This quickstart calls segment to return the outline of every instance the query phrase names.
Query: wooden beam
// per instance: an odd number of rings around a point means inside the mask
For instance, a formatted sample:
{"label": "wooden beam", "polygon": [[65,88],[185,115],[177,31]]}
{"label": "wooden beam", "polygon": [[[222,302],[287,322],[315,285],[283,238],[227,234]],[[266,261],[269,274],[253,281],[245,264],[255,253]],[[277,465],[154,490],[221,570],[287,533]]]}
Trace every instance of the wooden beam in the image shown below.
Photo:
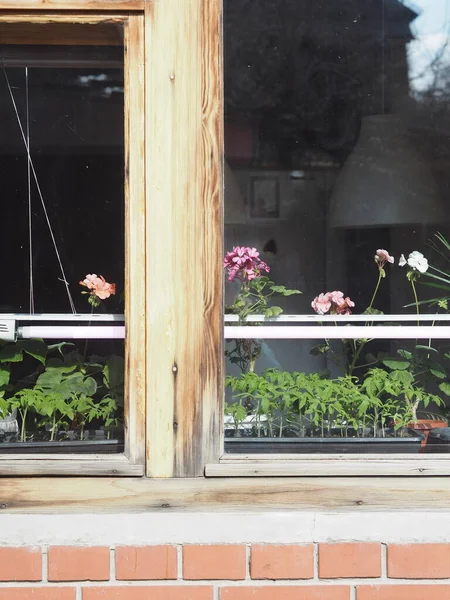
{"label": "wooden beam", "polygon": [[77,10],[88,10],[92,11],[111,10],[144,11],[145,0],[0,0],[0,10],[68,10],[72,11]]}
{"label": "wooden beam", "polygon": [[314,510],[349,511],[398,510],[448,510],[450,503],[450,479],[444,477],[426,478],[284,478],[260,479],[256,478],[224,479],[178,479],[157,480],[128,478],[124,479],[112,478],[45,478],[5,478],[0,481],[0,510],[4,512],[27,513],[57,512],[61,513],[76,512],[100,513],[146,511],[197,511],[206,510],[213,511]]}
{"label": "wooden beam", "polygon": [[125,312],[126,320],[125,363],[126,367],[125,388],[125,453],[133,464],[144,465],[145,455],[145,415],[146,393],[146,331],[143,325],[146,319],[145,284],[145,158],[144,135],[145,88],[144,83],[144,16],[131,15],[125,27],[125,208]]}
{"label": "wooden beam", "polygon": [[147,474],[154,477],[183,477],[202,476],[205,463],[218,460],[221,445],[223,380],[222,311],[222,168],[222,122],[220,36],[220,0],[191,0],[180,5],[180,0],[146,3],[146,80],[147,248],[147,341],[148,353]]}

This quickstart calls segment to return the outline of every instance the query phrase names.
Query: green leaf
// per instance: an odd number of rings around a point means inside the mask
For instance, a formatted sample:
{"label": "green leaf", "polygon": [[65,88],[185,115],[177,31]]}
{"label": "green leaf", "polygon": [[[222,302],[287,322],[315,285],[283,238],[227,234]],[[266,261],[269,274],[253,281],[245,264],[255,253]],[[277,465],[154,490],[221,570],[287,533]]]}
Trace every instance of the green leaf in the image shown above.
{"label": "green leaf", "polygon": [[416,345],[415,348],[419,350],[425,351],[429,353],[431,351],[436,353],[440,353],[439,352],[436,348],[430,346],[422,345]]}
{"label": "green leaf", "polygon": [[314,356],[316,356],[320,354],[324,354],[330,350],[330,346],[328,344],[324,343],[313,347],[309,350],[309,353]]}
{"label": "green leaf", "polygon": [[21,362],[23,359],[23,355],[22,350],[19,344],[10,343],[4,346],[0,351],[0,363],[7,362]]}
{"label": "green leaf", "polygon": [[64,356],[64,362],[66,366],[73,366],[78,367],[82,366],[83,362],[83,358],[78,351],[79,350],[73,350]]}
{"label": "green leaf", "polygon": [[409,360],[412,359],[413,355],[412,353],[404,349],[399,349],[398,351],[397,349],[397,353],[404,358]]}
{"label": "green leaf", "polygon": [[447,374],[445,370],[440,364],[436,363],[430,363],[429,368],[430,372],[436,377],[440,379],[444,379],[447,375]]}
{"label": "green leaf", "polygon": [[4,400],[1,396],[0,399],[0,418],[5,418],[8,414],[10,411],[10,403],[8,400]]}
{"label": "green leaf", "polygon": [[9,365],[3,366],[4,365],[0,366],[0,387],[7,386],[10,380],[10,369]]}
{"label": "green leaf", "polygon": [[404,370],[409,368],[411,363],[408,361],[400,359],[394,358],[389,358],[391,359],[386,359],[382,360],[382,363],[389,368],[393,370]]}
{"label": "green leaf", "polygon": [[280,285],[271,285],[270,288],[271,291],[277,294],[280,294],[284,296],[289,296],[298,294],[302,294],[302,292],[298,290],[293,289],[289,289],[284,286]]}
{"label": "green leaf", "polygon": [[48,389],[54,388],[60,384],[62,380],[62,373],[54,369],[47,371],[40,375],[36,381],[36,385],[43,388]]}
{"label": "green leaf", "polygon": [[93,396],[96,393],[97,389],[97,384],[94,378],[90,377],[87,377],[84,381],[84,393],[89,396]]}
{"label": "green leaf", "polygon": [[450,396],[450,383],[444,382],[443,382],[439,384],[439,389],[448,396]]}
{"label": "green leaf", "polygon": [[384,312],[377,309],[368,307],[368,308],[365,309],[362,314],[369,315],[383,315],[384,313]]}
{"label": "green leaf", "polygon": [[116,391],[122,391],[124,380],[124,359],[120,356],[115,355],[111,355],[107,357],[105,366],[103,370],[105,381],[106,386],[111,390]]}
{"label": "green leaf", "polygon": [[446,291],[450,291],[450,281],[449,281],[438,276],[434,275],[430,273],[427,273],[427,276],[431,277],[434,279],[442,281],[443,283],[426,282],[422,282],[422,285],[439,289]]}
{"label": "green leaf", "polygon": [[399,382],[405,386],[409,386],[413,382],[414,378],[412,374],[409,371],[405,370],[395,370],[394,372],[390,374],[390,376],[394,381]]}
{"label": "green leaf", "polygon": [[285,286],[279,285],[271,285],[270,288],[271,291],[281,294],[285,292],[287,288]]}
{"label": "green leaf", "polygon": [[21,346],[26,353],[31,356],[37,360],[42,364],[45,365],[47,352],[47,346],[43,340],[35,339],[25,340],[21,342]]}
{"label": "green leaf", "polygon": [[67,375],[74,372],[77,368],[77,364],[70,365],[66,365],[62,360],[55,358],[51,358],[46,363],[46,369],[50,371],[51,370],[58,370],[62,375]]}

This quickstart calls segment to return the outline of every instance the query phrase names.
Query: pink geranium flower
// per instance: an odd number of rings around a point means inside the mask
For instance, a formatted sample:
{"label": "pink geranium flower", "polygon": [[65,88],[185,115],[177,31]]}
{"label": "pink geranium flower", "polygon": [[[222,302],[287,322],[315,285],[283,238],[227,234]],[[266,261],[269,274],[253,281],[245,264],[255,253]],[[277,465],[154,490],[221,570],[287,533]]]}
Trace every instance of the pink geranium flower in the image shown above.
{"label": "pink geranium flower", "polygon": [[389,254],[386,250],[382,249],[378,249],[375,254],[374,259],[380,269],[382,269],[386,263],[387,262],[393,264],[394,262],[394,257]]}
{"label": "pink geranium flower", "polygon": [[354,307],[355,303],[348,297],[347,297],[343,299],[343,301],[337,306],[336,310],[336,314],[345,315],[349,315],[353,312],[349,309]]}
{"label": "pink geranium flower", "polygon": [[339,291],[334,291],[329,293],[331,298],[332,303],[333,303],[338,306],[342,305],[344,302],[344,296],[343,292]]}
{"label": "pink geranium flower", "polygon": [[228,280],[232,282],[237,278],[242,281],[250,281],[256,278],[261,277],[263,272],[269,272],[270,268],[267,264],[259,259],[259,253],[256,248],[235,246],[232,251],[227,252],[223,263],[228,272]]}
{"label": "pink geranium flower", "polygon": [[88,274],[84,280],[81,282],[80,280],[80,284],[92,290],[95,287],[96,283],[99,279],[96,274]]}
{"label": "pink geranium flower", "polygon": [[313,300],[311,304],[312,307],[317,314],[323,315],[328,313],[338,315],[347,315],[351,314],[351,310],[355,305],[353,301],[348,297],[344,297],[343,292],[339,291],[322,293]]}
{"label": "pink geranium flower", "polygon": [[317,314],[322,315],[326,314],[330,309],[332,305],[331,298],[331,292],[322,293],[313,300],[311,304],[312,307]]}
{"label": "pink geranium flower", "polygon": [[108,298],[116,293],[116,284],[107,282],[103,276],[98,276],[95,274],[88,274],[83,281],[78,282],[83,286],[90,290],[89,301],[93,306],[100,306],[100,301]]}

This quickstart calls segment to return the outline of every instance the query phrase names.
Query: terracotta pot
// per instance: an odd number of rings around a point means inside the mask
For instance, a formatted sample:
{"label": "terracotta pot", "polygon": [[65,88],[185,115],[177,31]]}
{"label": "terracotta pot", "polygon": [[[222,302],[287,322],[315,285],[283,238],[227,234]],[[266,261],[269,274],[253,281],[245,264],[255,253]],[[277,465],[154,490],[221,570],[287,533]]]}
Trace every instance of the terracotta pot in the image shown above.
{"label": "terracotta pot", "polygon": [[411,422],[408,426],[409,429],[421,431],[425,436],[421,444],[422,448],[426,446],[429,433],[432,429],[439,428],[447,427],[448,423],[444,420],[424,419],[418,419],[417,421]]}

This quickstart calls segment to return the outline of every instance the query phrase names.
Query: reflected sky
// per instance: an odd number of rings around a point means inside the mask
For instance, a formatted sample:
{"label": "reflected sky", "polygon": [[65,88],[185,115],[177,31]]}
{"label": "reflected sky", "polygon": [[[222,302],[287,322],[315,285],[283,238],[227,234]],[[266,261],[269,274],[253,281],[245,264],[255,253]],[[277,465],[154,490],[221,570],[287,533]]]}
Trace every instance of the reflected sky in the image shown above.
{"label": "reflected sky", "polygon": [[435,76],[430,64],[442,70],[443,66],[450,65],[450,45],[447,45],[450,31],[450,0],[404,0],[405,4],[420,14],[412,24],[412,29],[416,39],[409,44],[408,53],[411,81],[411,90],[417,92],[424,91],[432,85]]}

